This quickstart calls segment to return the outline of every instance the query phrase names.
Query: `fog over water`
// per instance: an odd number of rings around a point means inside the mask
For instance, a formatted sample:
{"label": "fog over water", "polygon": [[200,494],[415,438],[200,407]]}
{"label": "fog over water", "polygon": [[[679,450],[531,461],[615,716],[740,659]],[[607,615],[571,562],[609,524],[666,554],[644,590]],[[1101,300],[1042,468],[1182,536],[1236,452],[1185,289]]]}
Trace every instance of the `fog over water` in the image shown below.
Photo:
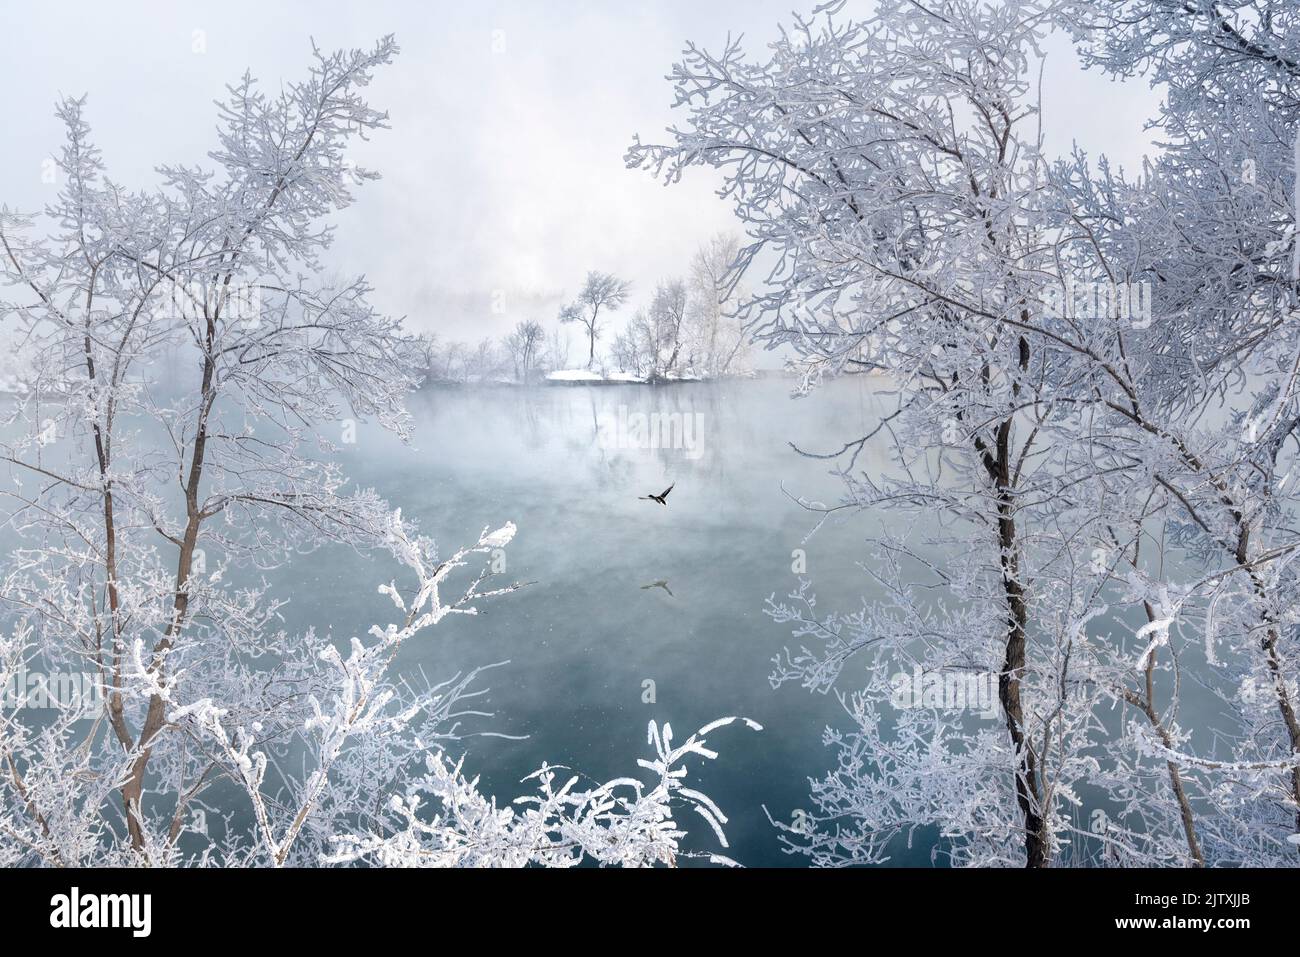
{"label": "fog over water", "polygon": [[[519,529],[493,587],[504,580],[529,582],[520,592],[478,602],[478,616],[452,616],[401,649],[395,673],[417,686],[480,670],[452,751],[502,804],[533,789],[521,780],[544,763],[568,767],[590,782],[643,774],[635,759],[650,756],[645,731],[649,720],[671,723],[679,741],[714,718],[740,714],[764,725],[760,734],[735,725],[709,736],[718,760],[691,763],[691,779],[728,814],[729,855],[747,866],[804,865],[805,859],[784,854],[771,818],[789,824],[812,810],[809,781],[833,770],[837,753],[821,743],[825,729],[852,730],[839,697],[862,687],[865,661],[851,661],[831,694],[771,684],[772,659],[791,643],[788,628],[763,613],[767,598],[785,599],[805,576],[817,597],[817,614],[850,613],[885,596],[871,576],[872,538],[889,522],[893,533],[906,533],[918,555],[940,559],[923,519],[906,529],[900,510],[837,510],[828,516],[799,504],[836,506],[845,491],[831,460],[802,456],[793,447],[826,454],[873,430],[896,402],[887,379],[865,376],[836,379],[796,399],[793,378],[776,377],[663,385],[425,388],[410,397],[414,436],[408,444],[373,423],[346,420],[320,428],[355,487],[374,489],[437,540],[442,556],[511,520]],[[413,584],[386,552],[362,553],[337,544],[299,555],[274,570],[230,569],[230,584],[268,582],[288,634],[327,633],[340,645],[394,619],[393,605],[377,588],[392,581],[405,593]],[[933,831],[897,845],[891,864],[944,864]],[[1190,660],[1184,707],[1198,725],[1215,707],[1194,681],[1204,662]],[[865,445],[855,467],[878,480],[894,468],[884,442]],[[1140,625],[1106,615],[1093,624],[1102,640],[1119,640]],[[226,825],[238,829],[252,825],[240,794],[231,791],[222,802],[235,810]],[[693,850],[719,850],[707,828],[683,820]],[[972,706],[963,721],[1002,724],[996,700],[987,712]],[[640,498],[671,486],[666,506]],[[0,536],[5,553],[18,543],[10,526]],[[138,436],[146,443],[164,438],[146,424]]]}
{"label": "fog over water", "polygon": [[[730,818],[731,854],[746,865],[803,863],[783,854],[761,805],[782,821],[808,805],[807,777],[824,773],[834,755],[819,744],[823,727],[846,723],[836,697],[768,684],[771,659],[786,643],[789,631],[763,615],[764,601],[796,588],[792,551],[805,549],[808,573],[827,608],[855,609],[871,584],[860,567],[867,516],[827,522],[809,539],[818,519],[792,497],[835,503],[842,487],[824,462],[801,457],[787,443],[826,452],[869,430],[888,403],[877,380],[841,380],[802,399],[790,398],[791,379],[766,379],[660,387],[628,386],[425,390],[412,400],[416,436],[409,447],[377,428],[361,425],[354,444],[341,445],[344,468],[361,486],[373,486],[449,550],[510,519],[520,530],[506,557],[508,578],[537,582],[515,594],[483,604],[480,617],[450,619],[402,653],[398,669],[433,680],[508,659],[478,681],[491,692],[475,705],[495,714],[465,725],[527,738],[470,737],[467,764],[501,800],[527,790],[518,780],[547,760],[600,779],[638,772],[634,759],[645,756],[648,720],[670,721],[679,739],[718,716],[742,714],[766,726],[759,734],[732,727],[709,738],[721,756],[700,769],[704,788]],[[290,628],[331,623],[337,639],[390,619],[393,606],[374,590],[399,572],[391,563],[329,548],[294,562],[275,582],[292,601],[284,613]],[[682,429],[694,448],[637,448],[637,432],[617,429],[638,416],[695,417],[698,432]],[[666,506],[637,498],[676,483]],[[708,846],[707,828],[691,826],[693,838]],[[641,586],[664,580],[671,592]]]}

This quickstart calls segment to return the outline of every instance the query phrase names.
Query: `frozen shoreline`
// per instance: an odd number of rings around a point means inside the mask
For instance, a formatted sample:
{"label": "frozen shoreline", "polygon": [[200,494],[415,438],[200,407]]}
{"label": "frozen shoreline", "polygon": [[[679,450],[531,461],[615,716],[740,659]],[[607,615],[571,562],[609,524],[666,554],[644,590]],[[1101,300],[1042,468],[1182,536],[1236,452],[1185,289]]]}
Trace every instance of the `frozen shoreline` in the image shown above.
{"label": "frozen shoreline", "polygon": [[526,382],[508,378],[480,379],[471,377],[465,380],[429,379],[424,382],[424,387],[517,388],[543,386],[606,386],[692,384],[771,378],[798,378],[781,370],[758,370],[716,377],[685,375],[674,375],[658,377],[648,377],[624,372],[602,373],[584,369],[570,369],[551,372]]}

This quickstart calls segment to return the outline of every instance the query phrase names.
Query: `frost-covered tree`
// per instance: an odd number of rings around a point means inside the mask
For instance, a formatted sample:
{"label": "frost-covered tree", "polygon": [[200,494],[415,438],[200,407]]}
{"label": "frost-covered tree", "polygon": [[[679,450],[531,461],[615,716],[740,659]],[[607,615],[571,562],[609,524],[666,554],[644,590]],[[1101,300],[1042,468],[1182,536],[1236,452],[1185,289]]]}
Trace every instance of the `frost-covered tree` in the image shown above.
{"label": "frost-covered tree", "polygon": [[582,289],[575,300],[561,308],[558,318],[561,324],[578,323],[586,330],[589,343],[589,369],[595,364],[595,344],[600,335],[602,320],[602,310],[606,313],[614,312],[626,303],[632,284],[607,273],[593,271],[588,273]]}
{"label": "frost-covered tree", "polygon": [[610,354],[621,369],[652,381],[678,375],[713,378],[744,371],[747,338],[733,312],[742,300],[737,294],[732,268],[741,248],[736,234],[721,233],[700,246],[691,259],[688,279],[669,279],[658,284],[649,305],[635,313],[623,331],[616,335]]}
{"label": "frost-covered tree", "polygon": [[504,374],[507,358],[506,351],[499,343],[486,336],[476,344],[471,355],[469,365],[469,379],[477,383],[489,382]]}
{"label": "frost-covered tree", "polygon": [[569,367],[570,345],[565,331],[557,324],[545,339],[544,344],[540,352],[540,365],[543,370],[550,371],[565,369]]}
{"label": "frost-covered tree", "polygon": [[[768,263],[767,289],[750,298],[743,313],[758,339],[794,347],[807,389],[825,377],[867,370],[888,372],[896,407],[871,431],[832,453],[849,491],[841,508],[888,508],[896,531],[878,538],[871,573],[882,598],[849,615],[819,613],[807,585],[769,609],[801,642],[778,661],[773,678],[824,691],[866,673],[865,687],[844,694],[852,732],[829,734],[840,766],[813,788],[819,812],[812,834],[786,827],[789,843],[827,864],[883,860],[893,839],[932,826],[956,862],[1046,865],[1080,852],[1118,863],[1294,863],[1296,743],[1290,738],[1288,681],[1295,675],[1281,576],[1295,545],[1276,494],[1288,467],[1275,461],[1292,432],[1290,304],[1277,285],[1278,217],[1211,216],[1241,180],[1211,188],[1226,167],[1192,151],[1224,148],[1193,141],[1136,185],[1090,170],[1082,156],[1056,164],[1040,152],[1032,70],[1039,38],[1054,24],[1078,25],[1079,6],[1047,2],[994,4],[965,0],[931,5],[883,2],[869,20],[841,20],[838,2],[785,30],[763,58],[748,57],[737,40],[716,55],[691,45],[671,76],[689,120],[666,146],[634,144],[628,160],[676,179],[693,164],[717,167],[751,241],[736,259],[741,271]],[[1183,698],[1187,649],[1204,649],[1212,669],[1229,649],[1248,659],[1275,700],[1273,725],[1188,726]],[[934,702],[899,706],[897,678],[917,668],[928,676],[995,675],[1000,730]],[[854,469],[862,448],[885,441],[893,464],[884,477]],[[1274,166],[1291,135],[1261,135],[1259,167]],[[1091,832],[1076,816],[1099,801],[1117,820]],[[1260,370],[1266,379],[1236,416],[1230,394]],[[1261,795],[1246,812],[1223,810],[1243,800],[1236,780]],[[1236,693],[1232,671],[1214,682],[1224,699]],[[1195,568],[1211,543],[1224,560]]]}
{"label": "frost-covered tree", "polygon": [[[107,720],[118,746],[134,755],[121,795],[132,847],[143,850],[146,777],[162,774],[177,813],[202,778],[202,761],[184,750],[158,693],[133,701],[125,687],[137,648],[146,670],[160,681],[175,670],[208,671],[208,680],[248,682],[248,653],[270,621],[258,590],[231,592],[216,588],[227,562],[248,561],[270,567],[306,537],[333,536],[360,543],[373,540],[386,512],[372,492],[346,492],[338,467],[304,456],[299,449],[314,423],[341,419],[340,402],[401,432],[407,428],[399,397],[411,385],[410,342],[394,321],[373,312],[364,280],[334,286],[303,281],[332,237],[320,220],[351,201],[350,188],[374,174],[342,164],[347,137],[384,126],[385,116],[364,104],[357,91],[396,51],[391,39],[368,51],[318,55],[310,78],[268,99],[246,74],[221,106],[220,147],[212,154],[223,175],[188,167],[161,167],[164,185],[157,193],[128,194],[107,179],[78,99],[59,105],[68,138],[59,161],[65,185],[49,214],[58,231],[50,242],[29,243],[11,216],[3,225],[7,279],[30,297],[7,310],[43,348],[29,397],[14,412],[28,434],[6,450],[6,459],[32,477],[54,471],[38,439],[44,419],[69,445],[68,463],[49,484],[16,491],[38,549],[20,557],[5,583],[5,599],[34,616],[51,655],[92,664],[109,690]],[[147,362],[168,347],[186,352],[177,396],[166,400],[150,389]],[[166,432],[171,453],[163,458],[142,446],[138,433],[143,418]]]}
{"label": "frost-covered tree", "polygon": [[678,372],[684,344],[684,325],[688,310],[687,290],[683,280],[672,280],[658,284],[649,306],[636,312],[625,330],[617,336],[612,351],[613,357],[620,367],[650,381],[657,381]]}
{"label": "frost-covered tree", "polygon": [[[1026,313],[1039,242],[1032,213],[1034,146],[1019,132],[1033,121],[1023,77],[1042,11],[1019,4],[1000,9],[944,4],[944,14],[887,2],[869,22],[796,21],[763,61],[748,60],[737,41],[716,55],[692,46],[673,72],[680,106],[690,109],[690,124],[669,147],[634,145],[628,160],[677,178],[686,166],[703,162],[721,168],[753,241],[739,257],[742,269],[766,247],[777,261],[770,287],[748,306],[758,336],[793,345],[804,360],[804,386],[846,370],[884,367],[905,384],[896,413],[913,449],[954,448],[956,485],[941,485],[933,458],[904,453],[905,479],[891,487],[848,475],[855,505],[887,502],[897,511],[947,509],[962,520],[967,538],[950,543],[967,554],[953,588],[970,610],[934,617],[908,614],[882,636],[867,628],[853,641],[785,662],[783,673],[815,686],[859,646],[874,649],[882,671],[917,652],[918,637],[936,630],[948,640],[930,642],[922,666],[997,675],[1005,737],[936,727],[930,737],[954,736],[953,757],[986,769],[962,785],[992,789],[972,823],[971,861],[1007,861],[1014,840],[1029,865],[1044,866],[1053,854],[1055,772],[1079,775],[1078,767],[1048,768],[1043,740],[1066,735],[1070,713],[1038,706],[1036,698],[1055,693],[1060,675],[1031,662],[1028,516],[1019,502],[1042,460],[1039,441],[1065,411],[1050,403],[1051,374],[1025,340],[1001,327],[1001,317]],[[880,794],[896,829],[948,822],[954,792],[933,763],[912,791]],[[877,828],[854,847],[840,842],[848,859],[877,859],[892,823],[873,807]],[[800,612],[777,605],[777,617],[795,621]],[[1071,641],[1067,621],[1050,648]],[[829,817],[847,810],[822,802]],[[1032,416],[1018,432],[1017,414]]]}
{"label": "frost-covered tree", "polygon": [[734,233],[720,233],[699,247],[690,262],[689,287],[690,308],[688,312],[686,340],[689,360],[692,367],[709,377],[719,377],[743,370],[748,337],[732,312],[745,295],[735,287],[739,277],[732,274],[732,268],[740,253],[740,238]]}
{"label": "frost-covered tree", "polygon": [[1167,504],[1178,548],[1189,557],[1177,609],[1201,639],[1214,680],[1211,690],[1236,722],[1220,734],[1234,742],[1226,753],[1181,758],[1214,780],[1219,806],[1235,807],[1236,825],[1210,853],[1226,861],[1295,863],[1300,819],[1300,727],[1297,717],[1298,643],[1290,610],[1296,597],[1291,558],[1300,542],[1290,484],[1297,428],[1295,236],[1297,109],[1300,105],[1300,50],[1294,6],[1265,2],[1180,4],[1137,2],[1078,5],[1067,22],[1082,42],[1084,62],[1124,76],[1143,73],[1169,90],[1156,120],[1167,146],[1138,183],[1124,183],[1107,169],[1091,178],[1079,156],[1059,170],[1057,178],[1083,217],[1077,254],[1106,270],[1119,263],[1142,270],[1155,289],[1152,330],[1125,366],[1111,362],[1127,393],[1116,414],[1147,436],[1143,458]]}
{"label": "frost-covered tree", "polygon": [[540,324],[532,320],[526,320],[518,323],[515,328],[504,340],[504,345],[511,358],[516,380],[527,383],[538,362],[545,340],[545,334]]}
{"label": "frost-covered tree", "polygon": [[[473,695],[474,673],[428,687],[394,672],[396,651],[450,614],[466,614],[518,586],[492,583],[491,553],[509,545],[516,531],[510,522],[458,551],[440,551],[370,490],[352,488],[333,457],[333,439],[365,418],[404,437],[411,431],[403,400],[427,366],[431,348],[371,306],[366,281],[323,279],[333,214],[352,203],[352,189],[378,175],[345,162],[345,145],[387,125],[362,96],[374,73],[398,53],[391,36],[367,50],[315,52],[308,77],[267,94],[246,74],[223,100],[212,166],[164,165],[155,191],[130,191],[108,178],[78,98],[58,105],[67,139],[58,161],[64,186],[43,219],[0,212],[0,264],[6,288],[0,319],[32,348],[19,395],[6,406],[3,445],[10,527],[21,537],[1,576],[0,678],[24,672],[90,674],[94,705],[59,698],[41,711],[5,709],[0,718],[0,861],[7,864],[308,864],[364,857],[418,823],[442,835],[429,863],[672,862],[680,835],[672,809],[691,806],[717,828],[726,819],[708,799],[684,784],[685,758],[712,756],[698,735],[678,748],[656,727],[651,788],[615,783],[581,794],[542,775],[543,828],[530,812],[493,809],[449,752]],[[279,601],[258,576],[327,541],[390,554],[414,576],[410,587],[383,586],[401,617],[347,643],[331,633],[290,635],[277,625]],[[195,818],[223,819],[226,835],[211,840]],[[474,845],[474,853],[447,850],[457,840]]]}

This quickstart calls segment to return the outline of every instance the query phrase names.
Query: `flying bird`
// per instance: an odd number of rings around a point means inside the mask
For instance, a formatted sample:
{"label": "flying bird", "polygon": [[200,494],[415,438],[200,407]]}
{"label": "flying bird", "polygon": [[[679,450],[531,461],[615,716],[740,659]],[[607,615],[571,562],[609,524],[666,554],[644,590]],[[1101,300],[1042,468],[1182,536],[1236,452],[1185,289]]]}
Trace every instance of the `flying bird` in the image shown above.
{"label": "flying bird", "polygon": [[639,500],[651,500],[666,506],[666,498],[675,486],[675,482],[658,495],[652,494],[644,496],[638,496]]}
{"label": "flying bird", "polygon": [[670,596],[675,597],[668,586],[667,580],[662,579],[640,586],[642,590],[654,588],[661,588],[669,594]]}

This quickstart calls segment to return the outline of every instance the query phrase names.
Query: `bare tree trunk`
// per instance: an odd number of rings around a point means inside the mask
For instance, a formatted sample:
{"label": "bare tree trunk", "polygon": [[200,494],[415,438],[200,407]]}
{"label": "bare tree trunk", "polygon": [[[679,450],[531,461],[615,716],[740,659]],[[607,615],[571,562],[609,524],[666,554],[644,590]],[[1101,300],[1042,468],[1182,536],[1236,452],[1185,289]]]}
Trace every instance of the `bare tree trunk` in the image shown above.
{"label": "bare tree trunk", "polygon": [[[998,523],[1004,593],[1008,610],[1006,652],[999,678],[999,699],[1004,711],[1007,729],[1016,752],[1016,797],[1024,820],[1026,868],[1048,867],[1050,863],[1050,842],[1041,802],[1038,759],[1033,746],[1024,731],[1024,714],[1020,686],[1026,663],[1027,607],[1021,585],[1016,530],[1009,490],[999,484]],[[999,451],[1005,446],[1004,433],[1009,432],[1009,422],[1004,422],[999,430]],[[1005,474],[1008,464],[1007,457],[999,456],[999,468]]]}
{"label": "bare tree trunk", "polygon": [[[1050,866],[1050,836],[1043,807],[1038,756],[1025,730],[1021,683],[1026,666],[1028,609],[1021,580],[1020,557],[1013,496],[1011,433],[1013,419],[1007,418],[998,424],[995,449],[991,449],[977,434],[973,440],[996,490],[997,526],[1003,589],[1007,609],[1005,654],[998,680],[999,700],[1004,712],[1006,726],[1015,751],[1015,786],[1017,802],[1024,822],[1026,868],[1044,868]],[[1019,364],[1022,371],[1028,370],[1030,354],[1027,340],[1019,340]]]}
{"label": "bare tree trunk", "polygon": [[[1194,815],[1177,765],[1172,761],[1167,761],[1166,765],[1171,785],[1179,810],[1182,827],[1194,867],[1205,868],[1205,860],[1196,832]],[[1173,749],[1174,742],[1154,706],[1154,684],[1153,680],[1155,656],[1154,650],[1148,659],[1145,675],[1145,695],[1141,696],[1126,690],[1124,694],[1125,699],[1139,709],[1146,717],[1166,748]],[[1149,622],[1156,620],[1154,609],[1146,602],[1146,611]]]}
{"label": "bare tree trunk", "polygon": [[588,371],[594,366],[594,345],[597,332],[597,323],[600,306],[598,304],[593,306],[591,318],[587,325],[589,333],[589,356]]}
{"label": "bare tree trunk", "polygon": [[[1266,605],[1260,616],[1266,628],[1261,644],[1279,712],[1286,730],[1293,758],[1300,758],[1300,725],[1285,679],[1277,649],[1280,633],[1277,621]],[[1249,533],[1244,525],[1238,539],[1237,561],[1248,569],[1254,591],[1263,603],[1267,598],[1267,589],[1254,567],[1247,560]],[[1295,806],[1295,829],[1300,833],[1300,764],[1293,764],[1290,776],[1290,797]]]}
{"label": "bare tree trunk", "polygon": [[[164,657],[173,646],[188,611],[190,579],[194,553],[203,519],[199,504],[199,491],[203,470],[207,436],[207,418],[215,398],[213,387],[215,364],[212,354],[212,346],[215,335],[215,317],[209,316],[207,320],[207,346],[205,353],[201,393],[203,397],[185,490],[187,519],[184,535],[181,540],[175,580],[172,615],[165,633],[153,650],[152,671],[164,668]],[[136,745],[140,752],[132,764],[129,776],[121,791],[132,846],[139,851],[144,845],[144,835],[140,820],[140,806],[146,772],[154,740],[165,724],[165,702],[156,694],[150,697],[145,719]]]}

